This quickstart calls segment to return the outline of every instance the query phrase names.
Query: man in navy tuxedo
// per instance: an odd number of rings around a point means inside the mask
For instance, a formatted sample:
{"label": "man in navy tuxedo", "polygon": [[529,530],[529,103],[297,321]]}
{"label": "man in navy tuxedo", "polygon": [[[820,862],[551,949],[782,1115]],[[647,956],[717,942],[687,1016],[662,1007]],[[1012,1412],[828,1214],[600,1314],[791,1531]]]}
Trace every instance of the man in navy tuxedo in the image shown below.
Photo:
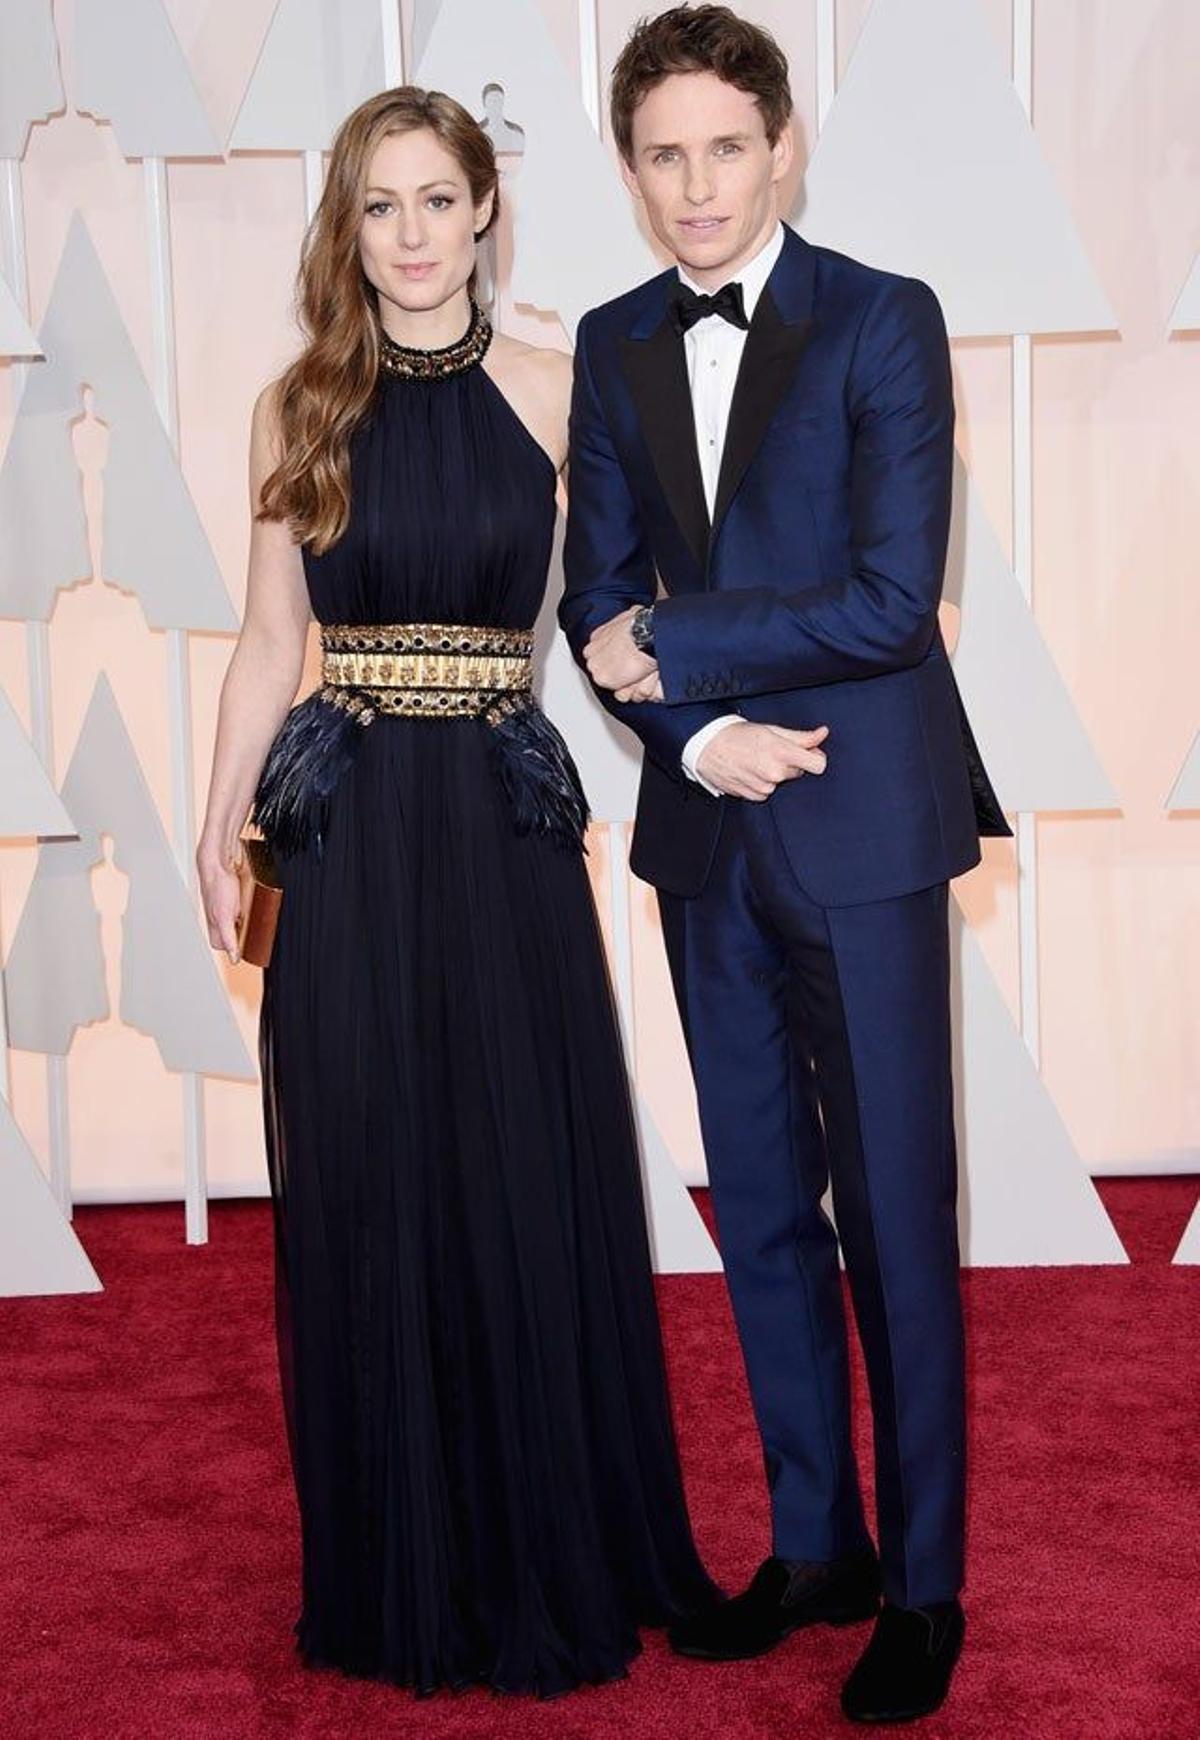
{"label": "man in navy tuxedo", "polygon": [[[948,345],[938,302],[928,287],[808,244],[778,218],[778,190],[793,158],[786,62],[770,36],[719,6],[678,7],[638,26],[613,71],[612,121],[626,179],[675,266],[584,318],[577,334],[562,625],[608,709],[637,733],[646,750],[631,863],[658,891],[667,951],[694,1074],[721,1245],[762,1444],[772,1512],[772,1552],[744,1593],[673,1631],[675,1649],[714,1660],[758,1655],[803,1625],[876,1619],[871,1639],[841,1694],[847,1716],[876,1722],[922,1715],[942,1701],[963,1640],[964,1364],[958,1273],[947,913],[948,881],[979,861],[979,834],[1009,832],[970,735],[937,621],[950,511],[954,419]],[[839,1237],[868,1371],[874,1426],[878,1557],[865,1522],[851,1437]],[[820,1206],[831,1178],[837,1236]]]}

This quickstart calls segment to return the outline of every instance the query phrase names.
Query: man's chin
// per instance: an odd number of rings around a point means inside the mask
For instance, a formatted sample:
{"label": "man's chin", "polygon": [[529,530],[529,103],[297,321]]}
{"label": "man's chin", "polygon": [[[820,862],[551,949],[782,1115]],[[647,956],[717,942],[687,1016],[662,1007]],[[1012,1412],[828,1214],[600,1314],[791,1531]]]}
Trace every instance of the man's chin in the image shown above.
{"label": "man's chin", "polygon": [[676,232],[675,243],[675,257],[685,271],[696,274],[708,274],[719,273],[735,265],[744,255],[746,246],[744,238],[739,238],[725,226],[708,241],[699,241]]}
{"label": "man's chin", "polygon": [[734,232],[730,222],[726,221],[708,230],[691,229],[683,225],[672,226],[671,243],[679,258],[686,264],[694,260],[696,264],[714,264],[735,249]]}

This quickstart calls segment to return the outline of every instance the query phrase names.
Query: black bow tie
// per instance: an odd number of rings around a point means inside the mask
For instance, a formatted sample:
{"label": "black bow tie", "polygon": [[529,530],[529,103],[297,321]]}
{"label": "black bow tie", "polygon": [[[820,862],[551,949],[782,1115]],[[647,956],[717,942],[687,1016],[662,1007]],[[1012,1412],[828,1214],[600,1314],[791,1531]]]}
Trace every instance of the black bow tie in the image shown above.
{"label": "black bow tie", "polygon": [[750,323],[745,314],[742,287],[739,282],[727,283],[713,295],[698,294],[681,281],[672,293],[670,308],[673,323],[680,334],[686,333],[697,322],[711,315],[718,315],[736,327],[747,330]]}

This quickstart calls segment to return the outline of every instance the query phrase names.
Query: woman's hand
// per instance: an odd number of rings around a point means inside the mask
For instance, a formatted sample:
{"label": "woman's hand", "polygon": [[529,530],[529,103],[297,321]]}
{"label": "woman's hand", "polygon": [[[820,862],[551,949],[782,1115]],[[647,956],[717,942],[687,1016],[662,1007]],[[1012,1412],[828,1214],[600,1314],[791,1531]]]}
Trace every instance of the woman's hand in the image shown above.
{"label": "woman's hand", "polygon": [[259,519],[262,486],[280,457],[272,383],[259,394],[252,421],[249,469],[251,529],[245,612],[242,628],[222,684],[208,800],[195,858],[211,947],[224,950],[233,965],[241,959],[240,934],[242,845],[238,836],[250,812],[261,769],[300,684],[311,612],[300,549],[287,522]]}
{"label": "woman's hand", "polygon": [[595,686],[618,692],[640,687],[648,677],[658,677],[657,661],[636,647],[630,631],[632,622],[640,606],[633,605],[593,631],[584,649],[583,656],[590,676]]}
{"label": "woman's hand", "polygon": [[654,671],[634,685],[615,691],[616,701],[629,703],[648,702],[662,702],[664,698],[662,683],[656,666]]}
{"label": "woman's hand", "polygon": [[241,904],[241,884],[238,870],[243,854],[241,843],[237,842],[232,855],[224,862],[215,847],[202,840],[197,850],[197,868],[208,929],[209,943],[215,949],[224,949],[232,965],[241,960],[238,926]]}

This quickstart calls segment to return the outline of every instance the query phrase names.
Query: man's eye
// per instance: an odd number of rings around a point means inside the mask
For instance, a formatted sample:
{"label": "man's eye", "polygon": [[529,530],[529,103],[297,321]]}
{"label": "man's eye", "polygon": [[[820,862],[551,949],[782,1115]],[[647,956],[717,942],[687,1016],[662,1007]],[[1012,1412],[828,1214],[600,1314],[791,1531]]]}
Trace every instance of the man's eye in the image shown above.
{"label": "man's eye", "polygon": [[674,159],[675,153],[668,151],[661,151],[655,155],[653,160],[656,164],[668,162]]}
{"label": "man's eye", "polygon": [[739,154],[742,148],[738,142],[729,141],[722,144],[718,149],[721,154]]}

